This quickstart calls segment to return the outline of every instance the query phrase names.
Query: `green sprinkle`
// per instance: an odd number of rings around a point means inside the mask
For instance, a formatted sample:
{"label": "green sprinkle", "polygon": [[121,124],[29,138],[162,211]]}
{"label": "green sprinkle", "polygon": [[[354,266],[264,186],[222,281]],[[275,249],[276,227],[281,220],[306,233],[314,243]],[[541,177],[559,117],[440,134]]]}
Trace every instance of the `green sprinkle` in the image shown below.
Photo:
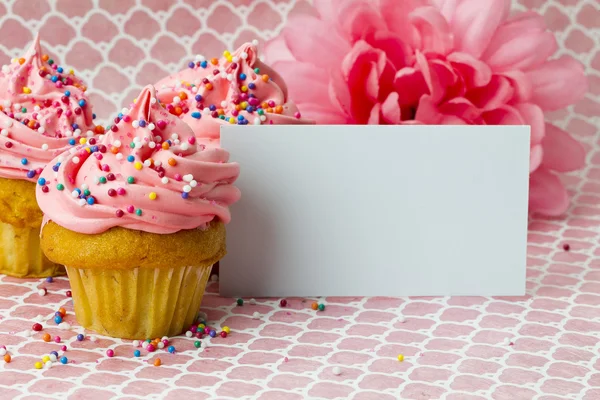
{"label": "green sprinkle", "polygon": [[53,59],[49,59],[48,62],[49,66],[50,65],[54,64],[54,60]]}
{"label": "green sprinkle", "polygon": [[133,142],[131,142],[129,146],[131,148],[135,148],[135,143]]}
{"label": "green sprinkle", "polygon": [[260,71],[260,69],[259,68],[255,68],[254,71],[257,75]]}
{"label": "green sprinkle", "polygon": [[142,210],[140,209],[138,209],[135,211],[136,215],[141,216],[142,214]]}
{"label": "green sprinkle", "polygon": [[22,109],[21,107],[21,112],[23,113],[27,112],[27,108],[23,107]]}
{"label": "green sprinkle", "polygon": [[103,184],[107,182],[107,181],[106,177],[103,177],[103,176],[99,178],[99,182]]}
{"label": "green sprinkle", "polygon": [[257,112],[259,115],[263,115],[264,114],[264,110],[262,109],[258,109]]}
{"label": "green sprinkle", "polygon": [[318,310],[320,311],[324,311],[325,309],[325,305],[323,304],[319,304],[318,306]]}
{"label": "green sprinkle", "polygon": [[195,340],[194,345],[196,348],[200,348],[201,346],[201,341],[196,341]]}
{"label": "green sprinkle", "polygon": [[133,176],[129,176],[127,179],[127,181],[130,185],[131,184],[135,183],[135,178]]}
{"label": "green sprinkle", "polygon": [[238,300],[237,298],[237,304],[238,306],[242,306],[244,302],[243,299],[239,298]]}
{"label": "green sprinkle", "polygon": [[64,189],[64,185],[59,183],[60,184],[57,184],[56,188],[58,189],[56,190],[63,191]]}
{"label": "green sprinkle", "polygon": [[92,193],[87,189],[85,190],[84,190],[83,194],[86,196],[88,196]]}

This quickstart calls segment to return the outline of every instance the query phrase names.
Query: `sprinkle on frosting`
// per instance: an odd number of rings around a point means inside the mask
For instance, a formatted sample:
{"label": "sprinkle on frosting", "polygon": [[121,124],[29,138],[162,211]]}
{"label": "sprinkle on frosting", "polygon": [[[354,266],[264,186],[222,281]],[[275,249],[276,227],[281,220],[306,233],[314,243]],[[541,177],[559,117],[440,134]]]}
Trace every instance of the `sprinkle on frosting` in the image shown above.
{"label": "sprinkle on frosting", "polygon": [[191,129],[183,122],[171,114],[157,101],[154,87],[147,86],[130,109],[123,110],[115,120],[117,130],[109,129],[101,144],[91,143],[91,138],[86,145],[78,147],[56,159],[42,172],[43,184],[38,185],[38,203],[48,219],[68,229],[86,234],[99,233],[116,226],[156,233],[170,233],[185,229],[203,228],[215,218],[228,222],[230,218],[228,206],[239,199],[239,191],[232,184],[237,178],[240,169],[237,164],[228,162],[229,155],[224,149],[199,143]]}
{"label": "sprinkle on frosting", "polygon": [[0,74],[0,149],[0,177],[34,181],[43,167],[58,154],[78,145],[83,145],[100,130],[93,123],[94,115],[85,93],[87,86],[71,72],[65,73],[64,69],[42,52],[38,34],[31,47],[22,58],[13,59],[9,65],[2,66]]}
{"label": "sprinkle on frosting", "polygon": [[221,59],[214,58],[207,62],[204,56],[197,56],[195,61],[187,63],[187,68],[175,75],[166,78],[157,83],[159,99],[170,113],[181,118],[191,126],[197,137],[218,138],[220,125],[225,124],[247,125],[252,124],[295,124],[312,122],[302,119],[299,110],[288,98],[286,85],[277,73],[258,59],[257,50],[257,41],[243,45],[234,52],[224,51]]}

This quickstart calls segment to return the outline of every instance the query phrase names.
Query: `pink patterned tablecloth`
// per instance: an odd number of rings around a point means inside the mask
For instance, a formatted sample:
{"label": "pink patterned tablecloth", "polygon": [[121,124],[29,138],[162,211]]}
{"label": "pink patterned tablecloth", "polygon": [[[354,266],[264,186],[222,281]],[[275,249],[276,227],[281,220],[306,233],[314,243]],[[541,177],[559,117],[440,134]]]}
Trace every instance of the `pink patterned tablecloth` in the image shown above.
{"label": "pink patterned tablecloth", "polygon": [[[350,399],[479,399],[516,400],[600,399],[600,131],[600,3],[596,0],[518,0],[515,9],[532,8],[540,12],[557,35],[561,54],[570,54],[584,63],[590,78],[590,92],[576,106],[548,117],[580,139],[589,151],[589,167],[565,178],[574,199],[567,216],[551,220],[533,220],[530,225],[526,297],[516,298],[453,297],[433,298],[324,298],[325,312],[311,310],[312,299],[288,299],[288,307],[280,308],[278,299],[258,299],[255,305],[236,306],[235,300],[216,296],[218,283],[212,283],[202,308],[213,326],[230,326],[231,335],[206,340],[207,348],[195,349],[192,338],[175,338],[176,355],[161,351],[134,359],[131,343],[99,336],[96,342],[74,320],[67,279],[22,281],[0,276],[0,344],[5,345],[13,359],[9,364],[0,360],[0,399],[169,399],[248,398],[271,399],[331,398]],[[74,67],[89,84],[98,116],[105,120],[136,95],[142,86],[178,69],[196,53],[217,54],[250,38],[268,39],[276,35],[291,14],[311,11],[306,1],[282,0],[52,0],[7,0],[0,3],[0,64],[20,54],[38,28],[47,51],[62,63]],[[34,363],[60,345],[41,341],[42,332],[62,336],[70,363],[42,370],[34,370]],[[61,305],[67,309],[72,330],[59,330],[50,318]],[[31,335],[32,325],[39,317],[46,330]],[[116,351],[114,359],[104,356],[108,347]],[[162,367],[152,366],[154,358],[161,357]],[[37,293],[42,286],[49,291],[44,298]],[[83,343],[76,340],[78,332],[87,335]],[[404,363],[397,360],[398,354],[404,354]]]}

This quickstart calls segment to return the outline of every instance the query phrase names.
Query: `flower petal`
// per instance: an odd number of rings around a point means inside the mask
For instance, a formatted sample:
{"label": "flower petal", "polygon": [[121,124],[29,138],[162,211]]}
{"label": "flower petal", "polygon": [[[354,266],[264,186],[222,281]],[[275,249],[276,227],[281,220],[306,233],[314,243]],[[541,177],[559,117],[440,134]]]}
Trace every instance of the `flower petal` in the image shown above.
{"label": "flower petal", "polygon": [[263,54],[267,62],[272,64],[278,61],[295,61],[295,58],[287,46],[287,45],[283,36],[278,36],[273,39],[267,42],[263,48]]}
{"label": "flower petal", "polygon": [[513,97],[514,90],[507,78],[497,75],[493,75],[491,80],[486,86],[475,88],[467,92],[466,97],[475,104],[475,105],[483,110],[488,111],[500,107],[508,102]]}
{"label": "flower petal", "polygon": [[531,126],[531,132],[530,141],[532,147],[541,143],[543,138],[545,134],[545,125],[544,116],[542,110],[537,106],[533,104],[527,103],[519,104],[513,106],[519,113],[524,121],[525,124]]}
{"label": "flower petal", "polygon": [[518,111],[514,108],[505,104],[504,106],[498,108],[490,111],[485,112],[482,116],[486,124],[493,125],[525,125],[525,122]]}
{"label": "flower petal", "polygon": [[543,149],[541,145],[536,145],[530,148],[530,164],[529,171],[530,173],[536,170],[540,165],[542,161],[543,153]]}
{"label": "flower petal", "polygon": [[386,24],[375,5],[370,2],[361,0],[348,1],[343,4],[338,11],[339,18],[338,21],[343,32],[351,43],[360,40],[366,35],[379,30]]}
{"label": "flower petal", "polygon": [[311,64],[295,61],[279,61],[271,64],[272,69],[279,72],[284,82],[286,82],[290,98],[297,102],[312,102],[329,103],[329,74],[325,71]]}
{"label": "flower petal", "polygon": [[352,124],[356,122],[349,116],[339,109],[331,108],[325,108],[322,104],[312,103],[297,103],[298,108],[301,110],[303,117],[314,121],[319,124]]}
{"label": "flower petal", "polygon": [[400,108],[398,102],[399,97],[397,92],[391,92],[384,102],[381,105],[381,116],[382,120],[389,124],[399,124],[401,121],[401,115]]}
{"label": "flower petal", "polygon": [[421,7],[414,10],[410,15],[410,20],[419,33],[420,41],[418,48],[422,51],[429,51],[444,55],[448,54],[452,50],[453,44],[453,36],[446,20],[436,8],[432,7]]}
{"label": "flower petal", "polygon": [[416,108],[420,98],[425,94],[430,94],[429,90],[421,72],[410,67],[406,67],[396,73],[394,84],[395,89],[399,96],[399,104],[406,106],[413,106]]}
{"label": "flower petal", "polygon": [[529,211],[533,213],[537,213],[550,216],[557,216],[562,214],[567,210],[569,203],[569,197],[566,190],[560,181],[558,177],[549,171],[543,168],[539,168],[530,175],[529,196]]}
{"label": "flower petal", "polygon": [[386,55],[387,62],[390,62],[396,71],[406,66],[413,57],[411,48],[399,37],[391,33],[382,31],[378,31],[365,36],[365,41],[374,48],[382,50]]}
{"label": "flower petal", "polygon": [[513,97],[511,101],[517,103],[524,102],[528,102],[531,100],[532,92],[532,86],[531,81],[528,77],[527,74],[521,71],[506,71],[499,74],[500,75],[506,77],[510,82],[514,90]]}
{"label": "flower petal", "polygon": [[576,170],[584,167],[586,154],[585,150],[581,144],[566,132],[559,128],[551,124],[546,124],[546,132],[542,141],[542,145],[544,149],[544,157],[542,162],[542,166],[547,169],[560,172],[566,172]]}
{"label": "flower petal", "polygon": [[547,30],[542,17],[535,13],[530,12],[520,14],[498,28],[493,37],[489,46],[482,56],[482,60],[486,61],[494,71],[519,70],[525,70],[536,67],[546,61],[557,49],[557,44],[553,33]]}
{"label": "flower petal", "polygon": [[564,56],[556,60],[549,61],[534,69],[527,72],[527,76],[532,83],[533,88],[531,101],[539,104],[542,109],[547,110],[555,110],[563,108],[580,100],[588,90],[588,83],[585,75],[583,66],[569,56]]}
{"label": "flower petal", "polygon": [[486,86],[490,81],[492,76],[492,72],[488,65],[481,61],[466,53],[456,52],[449,54],[447,58],[451,65],[460,72],[467,87],[470,88]]}

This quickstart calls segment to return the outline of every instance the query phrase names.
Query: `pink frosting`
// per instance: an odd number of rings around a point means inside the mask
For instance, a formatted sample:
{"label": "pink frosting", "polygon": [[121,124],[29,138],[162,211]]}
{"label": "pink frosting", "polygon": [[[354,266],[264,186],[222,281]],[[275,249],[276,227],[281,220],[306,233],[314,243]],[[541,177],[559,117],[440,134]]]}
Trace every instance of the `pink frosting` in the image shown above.
{"label": "pink frosting", "polygon": [[96,130],[93,120],[92,108],[85,93],[85,87],[82,81],[55,63],[42,53],[38,34],[32,45],[23,58],[13,60],[11,64],[3,66],[0,73],[0,104],[2,108],[0,115],[0,177],[35,181],[42,168],[59,154],[79,143],[93,137]]}
{"label": "pink frosting", "polygon": [[196,62],[190,62],[188,68],[163,79],[156,84],[159,98],[171,113],[178,115],[191,126],[197,137],[218,140],[220,133],[220,126],[224,124],[310,124],[314,122],[302,118],[298,108],[288,97],[287,86],[279,74],[258,59],[256,44],[246,43],[230,55],[227,51],[221,59],[206,60],[198,56]]}
{"label": "pink frosting", "polygon": [[157,100],[154,87],[148,86],[142,92],[136,102],[106,134],[102,144],[95,150],[89,146],[82,146],[57,158],[41,173],[44,180],[37,186],[37,200],[46,218],[70,230],[87,234],[100,233],[117,226],[154,233],[166,234],[185,229],[203,228],[215,218],[226,223],[230,221],[229,206],[240,198],[239,190],[232,184],[239,175],[239,164],[228,162],[229,153],[217,147],[200,144],[189,127],[184,122],[168,113]]}

